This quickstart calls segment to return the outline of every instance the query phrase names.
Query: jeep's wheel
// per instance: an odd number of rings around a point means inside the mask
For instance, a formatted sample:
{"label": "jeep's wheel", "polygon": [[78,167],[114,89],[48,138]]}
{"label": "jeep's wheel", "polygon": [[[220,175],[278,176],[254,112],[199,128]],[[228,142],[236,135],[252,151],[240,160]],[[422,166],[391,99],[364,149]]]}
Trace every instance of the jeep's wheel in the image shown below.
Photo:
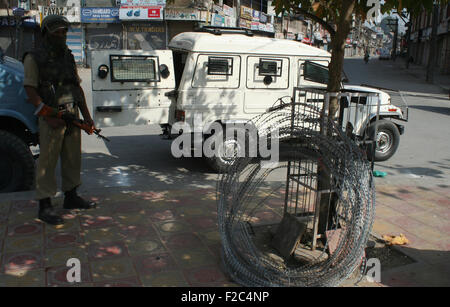
{"label": "jeep's wheel", "polygon": [[0,192],[10,192],[28,190],[32,188],[34,181],[35,168],[34,167],[34,158],[28,146],[20,138],[13,134],[5,131],[0,131]]}
{"label": "jeep's wheel", "polygon": [[[388,120],[380,120],[378,123],[378,129],[376,139],[375,157],[374,161],[383,161],[387,160],[392,157],[395,153],[399,145],[400,139],[400,134],[396,125],[392,122]],[[375,123],[372,123],[368,129],[368,135],[373,136],[375,129]],[[371,161],[373,154],[373,147],[369,146],[368,152],[368,156]]]}
{"label": "jeep's wheel", "polygon": [[239,133],[230,129],[225,132],[224,136],[222,131],[216,135],[211,136],[210,138],[217,137],[217,141],[213,144],[218,146],[211,146],[214,153],[213,157],[206,157],[207,162],[212,169],[218,173],[222,173],[226,172],[229,167],[233,164],[237,157],[248,157],[248,142],[249,138],[248,133],[240,134],[246,136],[242,139],[238,138]]}

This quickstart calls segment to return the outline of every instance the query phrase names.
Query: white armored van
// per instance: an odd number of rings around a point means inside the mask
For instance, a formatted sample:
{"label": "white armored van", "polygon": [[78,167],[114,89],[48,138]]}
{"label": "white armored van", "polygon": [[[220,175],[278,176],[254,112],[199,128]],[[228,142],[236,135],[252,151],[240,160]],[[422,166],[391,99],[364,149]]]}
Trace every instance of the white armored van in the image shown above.
{"label": "white armored van", "polygon": [[[249,32],[230,33],[215,29],[213,33],[203,32],[185,32],[174,37],[169,44],[169,50],[142,51],[120,50],[93,51],[91,64],[94,119],[98,127],[103,127],[136,124],[160,124],[166,137],[177,136],[180,131],[173,131],[172,127],[178,122],[184,122],[192,127],[203,130],[215,122],[221,125],[233,123],[245,123],[259,114],[264,113],[282,97],[292,97],[294,87],[325,87],[328,81],[328,65],[331,59],[329,52],[294,41],[250,36]],[[405,119],[401,109],[391,105],[389,95],[377,89],[345,86],[351,91],[365,91],[379,94],[382,101],[379,115],[384,121],[379,127],[379,146],[382,150],[377,152],[375,158],[379,160],[386,159],[393,155],[398,146],[399,136],[403,131],[403,127],[385,119],[388,118]],[[214,169],[221,171],[233,162],[219,155],[208,159]],[[224,137],[222,152],[228,151],[227,147],[234,149],[240,145]],[[362,123],[341,123],[345,126],[351,125],[356,132]],[[365,112],[370,115],[363,121],[374,120],[374,112]],[[366,131],[357,131],[360,135]]]}

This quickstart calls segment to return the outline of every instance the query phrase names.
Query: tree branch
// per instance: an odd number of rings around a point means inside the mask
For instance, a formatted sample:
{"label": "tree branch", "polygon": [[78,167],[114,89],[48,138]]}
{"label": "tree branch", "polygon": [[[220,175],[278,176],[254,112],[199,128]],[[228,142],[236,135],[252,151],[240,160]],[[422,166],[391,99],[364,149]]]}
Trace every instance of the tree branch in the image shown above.
{"label": "tree branch", "polygon": [[330,34],[333,38],[335,36],[336,32],[332,26],[328,23],[322,19],[315,15],[308,12],[303,9],[299,8],[295,8],[294,12],[300,15],[300,14],[305,16],[312,20],[317,22],[323,26]]}

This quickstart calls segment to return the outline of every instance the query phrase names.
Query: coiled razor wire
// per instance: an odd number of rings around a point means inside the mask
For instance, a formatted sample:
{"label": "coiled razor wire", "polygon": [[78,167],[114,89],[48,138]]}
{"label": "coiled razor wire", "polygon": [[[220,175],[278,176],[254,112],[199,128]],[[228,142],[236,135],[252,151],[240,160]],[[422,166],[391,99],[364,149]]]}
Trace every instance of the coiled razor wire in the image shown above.
{"label": "coiled razor wire", "polygon": [[[245,286],[336,286],[349,277],[360,264],[364,256],[364,251],[373,224],[375,208],[375,192],[371,169],[363,151],[331,120],[323,120],[321,108],[313,104],[299,104],[294,113],[288,108],[262,114],[252,120],[260,137],[277,138],[283,149],[283,144],[290,144],[286,150],[281,150],[279,164],[265,169],[263,160],[255,161],[247,157],[238,157],[228,171],[221,176],[217,189],[219,231],[222,242],[222,259],[227,270],[233,280]],[[274,261],[274,251],[269,252],[256,243],[254,227],[252,227],[255,212],[267,208],[266,200],[284,189],[273,189],[268,194],[266,180],[275,172],[287,169],[289,162],[296,163],[299,173],[305,168],[301,161],[318,161],[315,171],[327,172],[330,179],[330,188],[334,193],[336,200],[332,221],[327,224],[327,230],[335,230],[332,239],[336,242],[334,250],[330,252],[329,237],[320,255],[307,262],[297,262],[290,264],[286,261]],[[259,200],[258,193],[265,190],[267,197]],[[327,134],[323,133],[325,127]]]}

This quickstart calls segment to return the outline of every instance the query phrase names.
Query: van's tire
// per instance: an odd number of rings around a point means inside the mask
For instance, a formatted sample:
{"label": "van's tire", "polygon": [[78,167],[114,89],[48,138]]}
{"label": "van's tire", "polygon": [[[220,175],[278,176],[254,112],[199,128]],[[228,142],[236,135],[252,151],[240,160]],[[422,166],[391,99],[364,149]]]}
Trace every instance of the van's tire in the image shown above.
{"label": "van's tire", "polygon": [[35,172],[35,164],[33,156],[29,147],[24,141],[15,135],[6,131],[0,130],[0,193],[29,190],[33,187]]}
{"label": "van's tire", "polygon": [[234,155],[234,157],[238,156],[249,157],[249,134],[244,130],[244,139],[237,138],[237,134],[233,133],[232,129],[225,129],[210,137],[216,137],[220,140],[224,140],[219,144],[218,148],[212,148],[215,154],[211,157],[205,157],[207,163],[215,172],[220,173],[225,173],[234,162],[236,159],[230,156]]}
{"label": "van's tire", "polygon": [[[392,121],[386,120],[378,120],[378,129],[376,139],[376,145],[374,157],[374,161],[385,161],[392,157],[396,152],[400,142],[400,135],[399,131],[397,127]],[[367,134],[371,139],[375,132],[375,121],[369,125]],[[368,156],[369,160],[373,160],[373,146],[369,144],[368,149]]]}

